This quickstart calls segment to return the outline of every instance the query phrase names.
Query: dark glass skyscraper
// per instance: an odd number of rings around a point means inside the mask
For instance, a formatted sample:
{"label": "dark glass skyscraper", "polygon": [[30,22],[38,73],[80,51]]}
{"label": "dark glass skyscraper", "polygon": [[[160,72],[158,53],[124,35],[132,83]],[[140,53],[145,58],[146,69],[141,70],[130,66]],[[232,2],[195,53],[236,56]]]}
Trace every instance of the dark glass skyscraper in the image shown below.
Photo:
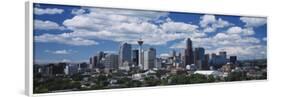
{"label": "dark glass skyscraper", "polygon": [[227,59],[227,55],[226,51],[223,51],[219,52],[219,55],[223,57],[225,59]]}
{"label": "dark glass skyscraper", "polygon": [[[131,44],[126,43],[122,43],[120,46],[119,51],[119,69],[121,66],[121,68],[129,66],[127,65],[130,64],[131,64],[131,58],[132,60],[131,56],[132,48]],[[127,64],[124,64],[125,63]]]}
{"label": "dark glass skyscraper", "polygon": [[185,65],[189,65],[194,63],[194,58],[193,53],[192,42],[190,38],[188,38],[186,42],[186,50],[185,55],[186,53],[185,58]]}
{"label": "dark glass skyscraper", "polygon": [[209,54],[205,54],[204,57],[204,59],[202,69],[205,70],[209,70],[209,65],[210,55]]}
{"label": "dark glass skyscraper", "polygon": [[101,51],[96,54],[98,54],[97,57],[97,62],[95,63],[97,68],[104,68],[104,66],[102,60],[105,56],[107,54],[102,51]]}
{"label": "dark glass skyscraper", "polygon": [[221,64],[226,64],[227,62],[227,52],[225,51],[220,51],[219,54],[220,57],[221,55],[221,60],[219,60],[223,63]]}
{"label": "dark glass skyscraper", "polygon": [[98,57],[97,56],[94,56],[90,57],[90,69],[97,68]]}
{"label": "dark glass skyscraper", "polygon": [[138,66],[139,62],[139,51],[140,50],[136,49],[132,51],[132,63],[136,66]]}
{"label": "dark glass skyscraper", "polygon": [[237,62],[237,56],[230,56],[230,59],[229,59],[232,64],[236,64]]}
{"label": "dark glass skyscraper", "polygon": [[199,68],[197,69],[202,69],[202,66],[203,64],[205,51],[204,48],[200,47],[196,48],[195,47],[194,56],[194,61],[195,65]]}

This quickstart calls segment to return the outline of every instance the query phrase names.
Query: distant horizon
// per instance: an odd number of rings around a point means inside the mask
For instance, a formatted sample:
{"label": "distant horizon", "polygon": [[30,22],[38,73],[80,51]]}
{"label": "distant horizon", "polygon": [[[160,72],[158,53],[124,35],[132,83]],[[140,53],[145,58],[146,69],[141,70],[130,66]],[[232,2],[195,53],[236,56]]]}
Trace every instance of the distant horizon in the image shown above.
{"label": "distant horizon", "polygon": [[203,47],[208,54],[214,53],[218,54],[221,51],[226,51],[228,56],[237,56],[238,60],[267,59],[267,22],[265,17],[253,17],[222,15],[175,12],[146,11],[142,10],[118,9],[102,8],[78,6],[68,6],[48,4],[37,4],[34,4],[34,63],[54,63],[71,61],[69,62],[84,62],[88,63],[89,57],[96,55],[97,51],[115,52],[117,55],[120,42],[127,42],[132,44],[132,48],[137,48],[137,40],[141,37],[144,41],[144,48],[152,47],[156,49],[157,58],[162,54],[169,54],[174,49],[177,53],[181,52],[185,46],[185,39],[189,37],[193,43],[193,50],[197,47]]}

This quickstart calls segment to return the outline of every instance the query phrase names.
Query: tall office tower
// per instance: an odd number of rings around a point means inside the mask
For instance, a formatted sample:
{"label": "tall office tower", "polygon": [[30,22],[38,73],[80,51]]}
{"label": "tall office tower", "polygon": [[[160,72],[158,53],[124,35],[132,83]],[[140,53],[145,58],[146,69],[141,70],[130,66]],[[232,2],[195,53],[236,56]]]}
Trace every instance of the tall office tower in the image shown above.
{"label": "tall office tower", "polygon": [[105,57],[105,53],[103,51],[99,51],[101,52],[98,52],[98,60],[100,60]]}
{"label": "tall office tower", "polygon": [[99,68],[104,68],[102,60],[103,60],[106,54],[102,51],[98,52],[97,53],[97,58],[96,67]]}
{"label": "tall office tower", "polygon": [[89,67],[91,70],[94,66],[93,60],[93,56],[92,55],[89,59]]}
{"label": "tall office tower", "polygon": [[205,53],[204,58],[202,69],[207,70],[209,70],[209,58],[210,60],[209,56],[210,58],[209,54],[206,54]]}
{"label": "tall office tower", "polygon": [[180,59],[182,55],[180,51],[178,54],[178,58]]}
{"label": "tall office tower", "polygon": [[118,67],[118,55],[114,54],[107,54],[105,57],[104,64],[105,68],[110,69],[117,69]]}
{"label": "tall office tower", "polygon": [[219,52],[219,54],[220,58],[221,56],[220,61],[222,64],[226,64],[227,62],[227,55],[226,51],[223,51]]}
{"label": "tall office tower", "polygon": [[229,59],[232,64],[236,64],[237,62],[237,56],[230,56],[230,59]]}
{"label": "tall office tower", "polygon": [[78,68],[79,68],[77,64],[67,64],[65,68],[64,69],[64,73],[67,75],[72,75],[78,73]]}
{"label": "tall office tower", "polygon": [[184,67],[184,65],[182,63],[182,53],[180,52],[178,52],[178,54],[176,58],[177,63],[180,67]]}
{"label": "tall office tower", "polygon": [[97,68],[98,67],[97,63],[98,65],[98,58],[99,57],[95,56],[93,58],[93,68]]}
{"label": "tall office tower", "polygon": [[211,56],[210,65],[214,66],[215,64],[216,66],[216,61],[217,57],[216,53],[212,53]]}
{"label": "tall office tower", "polygon": [[91,57],[90,58],[90,64],[89,68],[92,69],[97,67],[98,56],[97,58],[97,56],[93,56]]}
{"label": "tall office tower", "polygon": [[126,43],[121,43],[119,50],[119,66],[118,64],[119,69],[123,69],[128,68],[129,64],[130,66],[131,60],[131,56],[132,48],[131,44],[129,44],[125,42]]}
{"label": "tall office tower", "polygon": [[78,71],[81,72],[88,70],[89,66],[88,64],[83,62],[84,63],[79,63],[78,66]]}
{"label": "tall office tower", "polygon": [[47,76],[53,76],[53,70],[54,72],[53,68],[54,70],[54,64],[49,64],[45,66],[46,69],[44,75]]}
{"label": "tall office tower", "polygon": [[48,76],[51,76],[59,74],[64,74],[64,72],[65,74],[64,69],[66,65],[66,63],[60,63],[56,64],[48,64],[46,70],[47,68],[46,72]]}
{"label": "tall office tower", "polygon": [[216,57],[216,53],[212,53],[211,56],[211,58],[215,58]]}
{"label": "tall office tower", "polygon": [[226,59],[227,57],[227,53],[225,51],[221,51],[220,53],[219,51],[219,55]]}
{"label": "tall office tower", "polygon": [[176,57],[176,51],[174,50],[172,50],[171,55],[172,53],[172,57]]}
{"label": "tall office tower", "polygon": [[185,65],[190,65],[194,63],[194,59],[192,47],[192,42],[190,38],[188,38],[186,42],[186,57],[185,62],[186,60],[185,64],[186,63]]}
{"label": "tall office tower", "polygon": [[176,56],[176,51],[174,50],[172,50],[172,57],[171,55],[172,59],[173,66],[176,66],[177,57]]}
{"label": "tall office tower", "polygon": [[196,48],[195,47],[194,56],[194,62],[198,69],[201,70],[202,70],[202,64],[203,66],[205,52],[204,48],[200,47]]}
{"label": "tall office tower", "polygon": [[144,52],[144,70],[153,69],[154,68],[156,64],[155,65],[156,61],[156,49],[152,48],[149,48],[148,50]]}
{"label": "tall office tower", "polygon": [[183,49],[181,52],[180,61],[181,59],[181,64],[184,68],[185,67],[187,63],[186,62],[186,49]]}
{"label": "tall office tower", "polygon": [[142,39],[141,39],[137,41],[139,46],[139,59],[138,66],[141,68],[139,69],[143,69],[144,65],[143,67],[143,52],[142,47],[143,43]]}
{"label": "tall office tower", "polygon": [[139,51],[140,50],[136,49],[132,51],[132,63],[134,66],[138,66],[139,62]]}

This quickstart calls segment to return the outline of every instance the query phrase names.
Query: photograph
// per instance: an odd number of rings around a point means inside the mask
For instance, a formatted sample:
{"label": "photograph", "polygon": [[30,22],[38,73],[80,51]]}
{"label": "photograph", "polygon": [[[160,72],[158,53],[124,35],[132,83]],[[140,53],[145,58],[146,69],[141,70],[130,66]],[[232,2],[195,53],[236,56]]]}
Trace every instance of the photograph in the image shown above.
{"label": "photograph", "polygon": [[176,85],[183,85],[215,83],[221,83],[245,81],[267,80],[267,17],[259,16],[236,15],[209,13],[202,13],[149,10],[103,7],[68,5],[40,3],[32,3],[32,33],[33,60],[32,65],[32,88],[33,94],[55,93],[62,92],[85,91],[90,91],[110,89],[115,89],[149,87],[160,87]]}

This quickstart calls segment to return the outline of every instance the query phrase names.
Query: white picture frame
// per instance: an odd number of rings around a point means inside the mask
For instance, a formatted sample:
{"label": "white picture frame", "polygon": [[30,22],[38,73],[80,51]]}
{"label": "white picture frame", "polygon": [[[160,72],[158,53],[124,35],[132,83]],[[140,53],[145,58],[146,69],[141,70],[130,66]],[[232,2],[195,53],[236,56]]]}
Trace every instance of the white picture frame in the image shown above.
{"label": "white picture frame", "polygon": [[[37,94],[34,94],[33,91],[33,60],[34,62],[33,55],[33,47],[34,43],[33,34],[34,33],[33,30],[34,29],[33,25],[33,5],[34,3],[53,4],[57,4],[75,6],[83,6],[109,8],[127,9],[138,10],[142,10],[159,11],[163,11],[188,12],[186,11],[171,10],[155,9],[139,8],[127,7],[123,7],[111,6],[96,4],[94,2],[90,3],[89,2],[85,3],[81,2],[66,2],[56,1],[52,2],[48,1],[42,1],[38,0],[40,1],[32,1],[26,2],[26,6],[25,11],[26,11],[25,20],[25,30],[26,34],[25,39],[25,63],[25,76],[26,74],[25,85],[26,95],[32,96],[51,95],[61,94],[78,93],[89,93],[101,91],[105,91],[103,90],[84,91],[62,92],[58,93]],[[240,16],[251,16],[268,18],[267,16],[255,15],[237,15]],[[234,14],[222,13],[214,13],[217,15],[232,15]],[[196,13],[212,14],[212,12],[195,12]],[[194,11],[189,11],[193,13]],[[130,88],[125,88],[128,89],[132,89]],[[163,86],[159,86],[160,88]],[[146,88],[148,87],[143,87]]]}

